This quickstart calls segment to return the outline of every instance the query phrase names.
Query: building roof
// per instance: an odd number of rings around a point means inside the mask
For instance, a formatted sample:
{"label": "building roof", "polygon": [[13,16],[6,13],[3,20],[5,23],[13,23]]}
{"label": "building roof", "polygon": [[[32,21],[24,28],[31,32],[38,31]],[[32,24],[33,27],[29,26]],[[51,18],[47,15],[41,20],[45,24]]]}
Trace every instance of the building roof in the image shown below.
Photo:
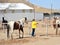
{"label": "building roof", "polygon": [[12,10],[19,9],[33,9],[33,8],[23,3],[11,3],[10,7],[8,8]]}
{"label": "building roof", "polygon": [[52,9],[53,10],[45,8],[40,6],[38,6],[29,2],[30,1],[24,0],[0,0],[1,3],[22,3],[26,4],[31,7],[35,8],[35,12],[39,12],[46,13],[50,13],[50,14],[54,12],[59,12],[60,14],[60,10]]}
{"label": "building roof", "polygon": [[0,3],[0,10],[4,10],[9,7],[10,3],[5,4],[7,3]]}
{"label": "building roof", "polygon": [[11,10],[23,9],[33,9],[33,8],[23,3],[0,3],[0,10],[10,9]]}

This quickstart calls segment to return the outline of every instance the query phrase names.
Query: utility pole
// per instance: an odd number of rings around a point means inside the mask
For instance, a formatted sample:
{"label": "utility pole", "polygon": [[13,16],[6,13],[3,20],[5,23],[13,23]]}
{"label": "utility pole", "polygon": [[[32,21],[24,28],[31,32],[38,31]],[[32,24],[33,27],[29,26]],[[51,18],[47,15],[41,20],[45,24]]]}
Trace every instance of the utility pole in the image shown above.
{"label": "utility pole", "polygon": [[[35,20],[35,6],[36,5],[32,4],[34,9],[34,17],[33,17]],[[30,1],[28,0],[27,0],[25,1]]]}
{"label": "utility pole", "polygon": [[52,12],[52,6],[53,8],[52,0],[51,1],[51,13],[50,18],[51,20]]}
{"label": "utility pole", "polygon": [[35,7],[33,3],[34,11],[34,20],[35,18]]}

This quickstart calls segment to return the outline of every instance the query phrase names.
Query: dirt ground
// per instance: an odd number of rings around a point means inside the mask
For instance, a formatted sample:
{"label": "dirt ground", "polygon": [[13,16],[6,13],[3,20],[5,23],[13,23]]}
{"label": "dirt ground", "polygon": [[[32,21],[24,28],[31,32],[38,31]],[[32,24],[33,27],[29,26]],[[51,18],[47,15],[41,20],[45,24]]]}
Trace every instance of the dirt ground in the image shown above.
{"label": "dirt ground", "polygon": [[[44,21],[38,21],[38,23],[35,33],[36,36],[34,37],[31,36],[31,31],[32,33],[31,26],[31,22],[29,22],[29,23],[24,25],[24,38],[20,38],[19,40],[19,37],[18,30],[15,30],[13,34],[13,38],[15,39],[11,40],[13,39],[7,39],[7,35],[6,37],[7,33],[6,35],[6,29],[2,30],[4,29],[1,29],[1,28],[2,27],[0,22],[0,26],[0,45],[60,45],[60,35],[58,35],[60,34],[56,35],[56,30],[51,26],[53,25],[49,25],[47,31],[46,28],[47,21],[45,25],[45,23],[42,22]],[[48,29],[48,34],[47,32]],[[50,24],[51,24],[51,23],[50,22]],[[58,33],[59,33],[59,32],[58,31]]]}

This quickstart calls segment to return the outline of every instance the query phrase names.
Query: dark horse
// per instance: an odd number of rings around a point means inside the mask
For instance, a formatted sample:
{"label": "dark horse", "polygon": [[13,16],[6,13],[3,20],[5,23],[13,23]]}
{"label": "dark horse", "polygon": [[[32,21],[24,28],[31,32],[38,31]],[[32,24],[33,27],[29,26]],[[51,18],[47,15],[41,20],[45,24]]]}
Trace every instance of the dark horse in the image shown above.
{"label": "dark horse", "polygon": [[2,18],[2,23],[4,24],[2,24],[5,28],[7,25],[8,24],[5,24],[9,22],[5,19],[4,18],[3,16]]}
{"label": "dark horse", "polygon": [[25,18],[19,19],[21,20],[14,22],[16,21],[11,21],[7,23],[7,38],[11,37],[13,40],[13,35],[12,35],[14,30],[16,29],[17,30],[18,28],[19,32],[19,39],[20,37],[20,29],[22,32],[22,37],[23,39],[24,32],[23,27],[24,23],[28,23],[27,20],[26,16]]}
{"label": "dark horse", "polygon": [[54,18],[53,25],[54,29],[56,29],[56,34],[57,36],[58,28],[60,28],[60,26],[59,21],[60,23],[59,19],[57,22],[57,18]]}
{"label": "dark horse", "polygon": [[8,21],[3,18],[5,17],[2,17],[2,23],[8,23]]}

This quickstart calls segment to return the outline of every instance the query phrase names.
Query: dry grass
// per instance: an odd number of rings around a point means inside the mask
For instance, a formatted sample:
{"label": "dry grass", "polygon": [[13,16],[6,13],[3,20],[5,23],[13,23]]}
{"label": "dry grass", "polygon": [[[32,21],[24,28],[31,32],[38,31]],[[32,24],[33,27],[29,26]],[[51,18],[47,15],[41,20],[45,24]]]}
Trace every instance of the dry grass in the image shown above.
{"label": "dry grass", "polygon": [[15,30],[13,36],[14,39],[13,40],[11,39],[7,39],[6,34],[6,30],[4,33],[4,30],[0,30],[0,45],[60,45],[60,35],[55,35],[55,31],[52,26],[53,25],[48,26],[48,36],[45,34],[47,34],[46,31],[46,27],[47,26],[43,25],[43,21],[38,21],[39,25],[38,23],[37,28],[35,32],[36,36],[34,37],[33,37],[30,35],[29,36],[29,31],[30,29],[30,33],[31,35],[31,30],[32,32],[31,28],[29,29],[29,25],[31,25],[31,22],[29,22],[27,26],[27,24],[25,24],[24,31],[24,38],[23,39],[19,39],[18,37],[19,33],[18,35],[18,30]]}

